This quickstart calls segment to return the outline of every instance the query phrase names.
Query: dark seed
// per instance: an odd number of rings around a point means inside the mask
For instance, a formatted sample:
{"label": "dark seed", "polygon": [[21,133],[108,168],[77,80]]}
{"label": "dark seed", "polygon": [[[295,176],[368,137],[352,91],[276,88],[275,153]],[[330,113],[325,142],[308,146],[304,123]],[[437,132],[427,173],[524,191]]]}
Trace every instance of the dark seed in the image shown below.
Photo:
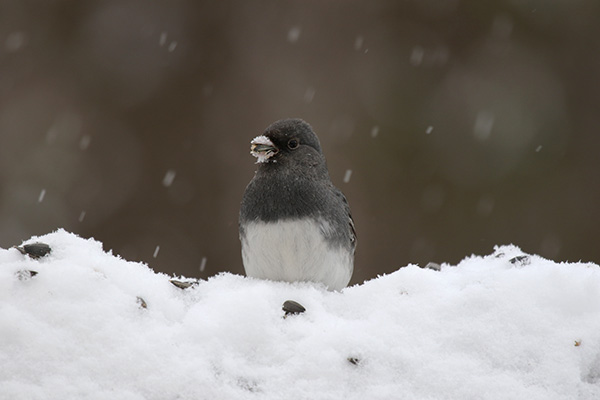
{"label": "dark seed", "polygon": [[300,304],[297,302],[290,300],[286,300],[283,304],[282,308],[285,313],[285,316],[294,315],[302,313],[306,311],[305,307],[304,307]]}
{"label": "dark seed", "polygon": [[429,262],[425,267],[425,269],[429,269],[437,271],[441,271],[441,265],[437,263],[433,262]]}
{"label": "dark seed", "polygon": [[191,287],[194,286],[198,285],[198,280],[188,281],[179,281],[171,278],[170,283],[179,288],[183,290]]}
{"label": "dark seed", "polygon": [[15,274],[19,280],[23,281],[26,280],[30,279],[38,274],[38,272],[37,271],[29,270],[20,270],[15,273]]}
{"label": "dark seed", "polygon": [[257,382],[251,380],[246,378],[239,378],[237,381],[238,386],[243,389],[253,393],[261,391],[260,390],[260,388]]}
{"label": "dark seed", "polygon": [[525,255],[520,255],[522,256],[517,256],[510,259],[509,262],[515,265],[521,265],[521,266],[530,264],[530,261],[529,256]]}
{"label": "dark seed", "polygon": [[147,309],[147,304],[143,298],[139,296],[137,296],[137,302],[140,308]]}
{"label": "dark seed", "polygon": [[24,255],[28,255],[34,259],[38,259],[46,255],[51,252],[50,246],[44,243],[34,243],[30,244],[27,244],[22,247],[16,246],[14,247]]}
{"label": "dark seed", "polygon": [[348,356],[347,361],[354,365],[356,365],[360,364],[361,360],[359,358],[353,357],[349,357]]}

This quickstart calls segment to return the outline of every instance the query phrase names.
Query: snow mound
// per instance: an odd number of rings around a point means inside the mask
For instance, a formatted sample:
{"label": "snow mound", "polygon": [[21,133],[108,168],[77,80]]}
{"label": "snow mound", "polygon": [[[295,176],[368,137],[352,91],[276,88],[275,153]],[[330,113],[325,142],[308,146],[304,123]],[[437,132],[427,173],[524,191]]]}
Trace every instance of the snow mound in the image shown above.
{"label": "snow mound", "polygon": [[[309,284],[290,284],[250,279],[224,273],[184,290],[171,285],[169,276],[154,272],[144,264],[126,261],[102,250],[102,244],[61,230],[27,241],[49,243],[52,253],[36,260],[13,249],[0,249],[0,399],[442,399],[600,399],[600,268],[594,264],[553,262],[534,255],[525,255],[515,246],[498,247],[493,255],[468,257],[455,267],[444,264],[439,272],[412,265],[337,293]],[[284,317],[281,307],[285,300],[294,300],[306,307],[306,313]]]}

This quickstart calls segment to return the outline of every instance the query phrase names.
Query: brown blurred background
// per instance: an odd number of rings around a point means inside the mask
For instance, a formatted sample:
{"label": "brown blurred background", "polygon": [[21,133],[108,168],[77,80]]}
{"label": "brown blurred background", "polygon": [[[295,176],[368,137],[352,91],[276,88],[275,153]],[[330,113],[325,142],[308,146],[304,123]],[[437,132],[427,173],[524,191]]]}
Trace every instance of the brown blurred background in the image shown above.
{"label": "brown blurred background", "polygon": [[239,200],[255,169],[248,142],[274,120],[299,116],[311,123],[320,137],[334,183],[344,191],[352,207],[359,236],[353,284],[411,263],[425,264],[430,261],[455,263],[469,254],[490,254],[494,245],[514,243],[526,251],[557,260],[600,261],[600,138],[598,134],[600,94],[600,3],[596,0],[212,1],[163,1],[0,0],[0,246],[5,248],[61,227],[85,237],[93,237],[126,259],[144,261],[157,271],[204,278],[225,270],[243,274],[237,230]]}

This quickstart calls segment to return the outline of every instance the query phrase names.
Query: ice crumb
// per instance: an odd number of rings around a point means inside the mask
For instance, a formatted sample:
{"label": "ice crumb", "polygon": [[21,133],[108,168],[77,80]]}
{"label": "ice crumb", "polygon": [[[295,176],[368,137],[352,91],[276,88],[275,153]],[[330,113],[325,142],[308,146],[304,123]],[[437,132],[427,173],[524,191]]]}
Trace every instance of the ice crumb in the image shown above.
{"label": "ice crumb", "polygon": [[153,254],[153,258],[157,258],[158,252],[159,254],[160,247],[158,244],[155,249]]}
{"label": "ice crumb", "polygon": [[350,180],[352,174],[352,170],[351,169],[347,169],[345,172],[345,174],[343,180],[344,183],[348,183]]}
{"label": "ice crumb", "polygon": [[252,139],[251,144],[256,144],[269,145],[273,145],[273,144],[269,138],[263,135],[259,135]]}
{"label": "ice crumb", "polygon": [[46,193],[46,189],[42,189],[40,193],[38,198],[38,202],[41,203],[44,199]]}
{"label": "ice crumb", "polygon": [[296,43],[299,39],[301,32],[301,28],[297,26],[293,27],[288,31],[287,38],[290,43]]}
{"label": "ice crumb", "polygon": [[263,135],[261,135],[254,138],[251,142],[251,154],[257,158],[257,163],[262,163],[267,162],[270,157],[276,153],[276,151],[255,151],[255,147],[258,145],[274,146],[270,139]]}
{"label": "ice crumb", "polygon": [[171,186],[176,176],[176,171],[169,169],[166,173],[164,177],[163,176],[162,184],[164,187],[168,187]]}

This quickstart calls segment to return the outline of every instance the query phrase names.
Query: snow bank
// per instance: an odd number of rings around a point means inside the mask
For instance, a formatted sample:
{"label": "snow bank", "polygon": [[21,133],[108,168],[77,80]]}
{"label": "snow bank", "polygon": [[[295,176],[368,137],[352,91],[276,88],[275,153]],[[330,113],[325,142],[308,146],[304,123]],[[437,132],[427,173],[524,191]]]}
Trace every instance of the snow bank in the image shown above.
{"label": "snow bank", "polygon": [[[455,267],[443,264],[441,272],[410,266],[336,294],[308,284],[289,284],[256,280],[224,273],[183,291],[170,283],[167,275],[155,273],[145,265],[124,260],[103,251],[100,242],[86,240],[61,230],[32,240],[49,244],[53,252],[37,261],[14,249],[0,250],[0,399],[444,399],[600,399],[600,268],[594,264],[552,262],[536,256],[514,258],[524,253],[512,246],[498,248],[492,256],[467,258]],[[306,306],[306,313],[283,318],[282,303],[290,298]],[[19,270],[39,272],[32,278]]]}

